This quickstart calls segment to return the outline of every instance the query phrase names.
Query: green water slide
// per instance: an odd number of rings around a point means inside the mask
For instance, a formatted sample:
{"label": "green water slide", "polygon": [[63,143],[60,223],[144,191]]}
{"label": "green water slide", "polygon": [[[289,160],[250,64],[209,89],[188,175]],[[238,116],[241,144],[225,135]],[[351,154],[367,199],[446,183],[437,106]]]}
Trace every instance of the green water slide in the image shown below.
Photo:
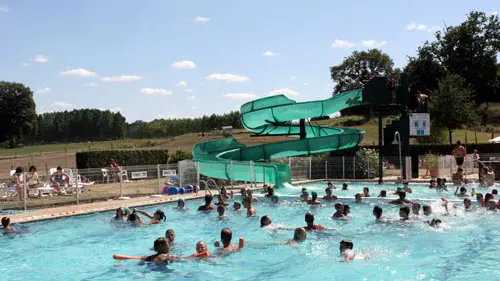
{"label": "green water slide", "polygon": [[286,164],[273,163],[267,160],[292,156],[301,156],[350,148],[360,144],[365,131],[349,128],[343,128],[314,126],[305,122],[307,118],[327,116],[346,108],[361,105],[363,101],[363,89],[357,89],[345,92],[324,100],[304,102],[297,102],[282,95],[268,97],[252,101],[242,105],[240,111],[242,125],[257,136],[291,136],[290,140],[248,147],[233,138],[229,138],[198,143],[193,146],[193,160],[199,163],[200,173],[210,177],[238,181],[251,181],[272,183],[278,187],[285,183],[291,183],[290,167]]}

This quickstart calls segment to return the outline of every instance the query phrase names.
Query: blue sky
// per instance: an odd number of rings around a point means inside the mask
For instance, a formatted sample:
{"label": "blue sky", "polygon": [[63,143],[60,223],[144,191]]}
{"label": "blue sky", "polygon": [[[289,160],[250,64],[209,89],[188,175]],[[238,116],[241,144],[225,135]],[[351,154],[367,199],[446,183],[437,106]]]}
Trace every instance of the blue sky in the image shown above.
{"label": "blue sky", "polygon": [[470,10],[478,10],[493,13],[500,10],[499,0],[461,1],[332,1],[254,0],[250,1],[222,0],[143,1],[101,0],[72,1],[64,0],[0,0],[0,80],[23,82],[33,90],[38,112],[44,112],[77,108],[95,108],[120,110],[129,122],[159,118],[186,117],[237,110],[246,101],[276,93],[283,93],[299,101],[328,98],[332,93],[332,85],[329,75],[329,67],[340,62],[354,50],[378,47],[391,56],[398,67],[405,66],[408,55],[414,55],[417,47],[433,37],[433,30],[462,22]]}

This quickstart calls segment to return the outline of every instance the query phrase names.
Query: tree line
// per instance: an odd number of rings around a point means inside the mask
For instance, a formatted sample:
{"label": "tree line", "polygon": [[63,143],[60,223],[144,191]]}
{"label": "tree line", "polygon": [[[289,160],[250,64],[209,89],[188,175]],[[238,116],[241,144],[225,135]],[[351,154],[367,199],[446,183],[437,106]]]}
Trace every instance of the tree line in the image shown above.
{"label": "tree line", "polygon": [[[456,26],[446,26],[441,30],[435,32],[434,40],[426,42],[417,48],[415,56],[409,56],[407,65],[403,69],[395,68],[392,58],[387,54],[377,49],[373,49],[365,51],[355,51],[340,64],[332,66],[330,70],[331,77],[335,84],[333,95],[348,90],[361,87],[371,78],[378,75],[389,76],[397,82],[398,74],[403,71],[407,73],[409,78],[410,94],[413,98],[422,94],[427,96],[430,102],[430,111],[432,123],[431,130],[432,138],[420,138],[421,141],[440,142],[444,140],[443,131],[447,131],[450,143],[453,130],[466,128],[478,130],[485,127],[492,118],[486,114],[499,107],[495,103],[500,102],[500,65],[497,60],[497,55],[500,51],[500,23],[499,16],[494,14],[488,15],[482,12],[472,11],[468,15],[465,21]],[[411,109],[415,106],[416,98],[407,106]],[[356,110],[348,109],[341,113],[352,113]],[[364,110],[356,113],[368,113]]]}
{"label": "tree line", "polygon": [[20,83],[0,81],[0,130],[0,146],[5,147],[16,147],[21,144],[34,144],[113,140],[127,138],[152,138],[171,137],[187,133],[198,132],[205,132],[227,126],[233,126],[233,128],[241,128],[241,124],[238,111],[220,115],[203,116],[199,118],[161,119],[156,119],[150,122],[138,121],[129,124],[121,113],[95,109],[76,109],[71,111],[55,112],[36,114],[36,108],[31,89]]}

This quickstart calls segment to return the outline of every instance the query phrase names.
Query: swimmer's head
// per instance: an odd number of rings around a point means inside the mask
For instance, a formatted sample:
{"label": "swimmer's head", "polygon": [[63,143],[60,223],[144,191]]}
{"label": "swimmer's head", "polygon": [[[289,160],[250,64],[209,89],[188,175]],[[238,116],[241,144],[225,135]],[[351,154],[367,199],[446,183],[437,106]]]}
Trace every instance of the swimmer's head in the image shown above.
{"label": "swimmer's head", "polygon": [[347,204],[345,204],[343,209],[345,217],[346,216],[350,213],[350,206]]}
{"label": "swimmer's head", "polygon": [[353,242],[350,240],[342,240],[340,243],[339,247],[340,253],[344,253],[345,251],[349,249],[352,250],[353,248]]}
{"label": "swimmer's head", "polygon": [[355,202],[358,203],[362,202],[362,195],[360,193],[356,193],[358,194],[355,194]]}
{"label": "swimmer's head", "polygon": [[241,208],[241,203],[237,202],[234,202],[233,205],[234,210],[240,210]]}
{"label": "swimmer's head", "polygon": [[274,194],[274,188],[270,186],[270,187],[267,188],[267,192],[268,196],[271,196],[271,198]]}
{"label": "swimmer's head", "polygon": [[489,202],[489,201],[494,199],[493,195],[491,193],[487,193],[484,198],[485,198],[485,202]]}
{"label": "swimmer's head", "polygon": [[128,216],[128,221],[133,222],[135,222],[139,220],[139,216],[134,212],[132,213]]}
{"label": "swimmer's head", "polygon": [[476,200],[479,201],[483,198],[483,194],[481,193],[477,193],[476,196]]}
{"label": "swimmer's head", "polygon": [[167,254],[169,251],[169,246],[168,242],[165,238],[161,237],[159,238],[157,238],[154,242],[154,247],[155,252],[162,254]]}
{"label": "swimmer's head", "polygon": [[246,189],[245,188],[241,188],[240,190],[240,194],[243,196],[247,195],[246,194]]}
{"label": "swimmer's head", "polygon": [[492,192],[493,195],[498,195],[498,190],[497,189],[493,189]]}
{"label": "swimmer's head", "polygon": [[366,195],[369,194],[369,188],[368,187],[364,187],[363,189],[363,193]]}
{"label": "swimmer's head", "polygon": [[413,204],[412,205],[412,210],[413,214],[418,215],[419,215],[419,214],[421,207],[419,203],[415,203]]}
{"label": "swimmer's head", "polygon": [[266,215],[267,216],[262,216],[260,221],[261,227],[267,226],[271,224],[272,222],[271,217]]}
{"label": "swimmer's head", "polygon": [[232,230],[228,228],[223,228],[221,232],[221,240],[224,246],[228,246],[231,242],[232,238]]}
{"label": "swimmer's head", "polygon": [[246,190],[247,197],[248,197],[252,198],[253,196],[253,190],[249,188]]}
{"label": "swimmer's head", "polygon": [[442,221],[440,219],[434,218],[430,221],[429,225],[432,227],[439,227],[439,226]]}
{"label": "swimmer's head", "polygon": [[10,218],[8,217],[4,217],[1,219],[1,223],[4,228],[7,228],[10,224]]}
{"label": "swimmer's head", "polygon": [[196,251],[198,254],[203,253],[208,251],[207,246],[206,248],[206,243],[203,241],[199,241],[196,245]]}
{"label": "swimmer's head", "polygon": [[380,206],[375,206],[373,209],[373,215],[378,219],[382,216],[383,210]]}
{"label": "swimmer's head", "polygon": [[277,195],[273,195],[271,198],[272,203],[277,204],[279,200],[279,196]]}
{"label": "swimmer's head", "polygon": [[409,207],[405,206],[404,206],[400,208],[399,213],[400,217],[404,219],[407,219],[409,216],[410,211]]}
{"label": "swimmer's head", "polygon": [[348,187],[347,183],[343,183],[342,188],[343,189],[345,190],[349,188]]}
{"label": "swimmer's head", "polygon": [[303,200],[308,200],[309,198],[309,192],[305,191],[303,191],[301,196]]}
{"label": "swimmer's head", "polygon": [[252,201],[250,197],[245,197],[242,201],[243,206],[246,208],[250,208],[252,205]]}
{"label": "swimmer's head", "polygon": [[432,210],[431,206],[427,205],[424,205],[422,209],[423,209],[423,211],[424,215],[428,216],[428,215],[432,214]]}
{"label": "swimmer's head", "polygon": [[168,229],[165,234],[165,236],[169,241],[170,243],[174,242],[176,235],[175,236],[175,231],[172,229]]}
{"label": "swimmer's head", "polygon": [[463,194],[461,195],[466,194],[467,190],[465,187],[461,187],[460,190],[460,194]]}
{"label": "swimmer's head", "polygon": [[317,196],[317,192],[313,191],[311,194],[312,200],[315,201],[316,200],[318,195]]}
{"label": "swimmer's head", "polygon": [[487,204],[488,210],[496,210],[496,203],[492,200],[490,201],[488,201],[488,206]]}
{"label": "swimmer's head", "polygon": [[217,213],[218,211],[219,216],[223,216],[225,212],[225,207],[223,205],[219,205],[217,208]]}
{"label": "swimmer's head", "polygon": [[166,216],[163,210],[159,209],[157,210],[156,210],[153,216],[154,216],[154,218],[160,221],[162,220],[164,221],[166,220]]}
{"label": "swimmer's head", "polygon": [[116,209],[115,219],[120,219],[124,217],[125,213],[124,209],[121,207],[120,207]]}
{"label": "swimmer's head", "polygon": [[178,205],[178,208],[184,208],[185,206],[185,200],[181,198],[180,197],[177,201]]}
{"label": "swimmer's head", "polygon": [[399,199],[404,200],[406,197],[406,192],[402,191],[400,191],[399,193],[398,191]]}
{"label": "swimmer's head", "polygon": [[468,198],[464,198],[464,207],[466,210],[470,210],[472,207],[472,201]]}
{"label": "swimmer's head", "polygon": [[298,227],[300,228],[296,228],[294,232],[294,238],[292,238],[296,241],[302,241],[306,240],[307,234],[306,230],[302,227]]}
{"label": "swimmer's head", "polygon": [[325,192],[327,195],[331,195],[332,193],[332,188],[331,187],[327,187],[325,190]]}
{"label": "swimmer's head", "polygon": [[311,212],[307,212],[305,215],[305,222],[309,225],[313,225],[314,223],[314,214]]}
{"label": "swimmer's head", "polygon": [[398,189],[396,190],[398,193],[403,192],[403,187],[400,186],[396,188]]}
{"label": "swimmer's head", "polygon": [[332,182],[328,182],[327,186],[328,184],[328,187],[333,187],[333,186]]}
{"label": "swimmer's head", "polygon": [[377,197],[380,197],[385,198],[387,195],[387,191],[385,190],[381,190],[379,196]]}
{"label": "swimmer's head", "polygon": [[224,202],[224,196],[222,193],[218,195],[218,201],[220,202]]}
{"label": "swimmer's head", "polygon": [[205,203],[206,205],[210,205],[213,199],[213,196],[210,194],[205,195],[205,199],[204,197]]}
{"label": "swimmer's head", "polygon": [[342,213],[343,213],[344,209],[344,205],[343,204],[339,202],[340,203],[336,203],[334,206],[336,211]]}

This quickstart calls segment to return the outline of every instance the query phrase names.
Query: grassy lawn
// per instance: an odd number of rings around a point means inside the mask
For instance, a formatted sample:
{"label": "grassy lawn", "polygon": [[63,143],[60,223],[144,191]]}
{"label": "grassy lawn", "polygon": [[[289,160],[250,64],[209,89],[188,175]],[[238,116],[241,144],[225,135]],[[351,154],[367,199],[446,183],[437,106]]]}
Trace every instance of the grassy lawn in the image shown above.
{"label": "grassy lawn", "polygon": [[[178,150],[191,152],[193,145],[199,142],[222,138],[222,136],[214,135],[207,135],[203,138],[196,133],[189,133],[177,137],[157,139],[129,139],[114,141],[92,142],[88,142],[64,144],[52,144],[32,146],[27,146],[22,148],[10,149],[0,149],[0,173],[4,173],[8,170],[17,166],[27,166],[33,164],[43,168],[48,167],[49,168],[61,165],[71,167],[75,167],[75,153],[79,151],[123,149],[167,149],[172,152]],[[361,145],[374,145],[378,143],[378,133],[377,122],[375,119],[365,120],[361,117],[354,116],[352,117],[343,117],[317,122],[323,126],[327,126],[350,127],[365,130],[366,132]],[[233,137],[239,141],[249,146],[286,140],[287,138],[283,136],[271,137],[251,137],[249,132],[245,130],[234,130]],[[491,133],[481,132],[477,132],[477,143],[487,143],[491,137]],[[465,139],[465,130],[453,131],[453,141],[461,140],[463,142]],[[475,143],[474,131],[467,131],[467,135],[468,143]],[[384,119],[384,123],[393,118],[389,118]]]}

